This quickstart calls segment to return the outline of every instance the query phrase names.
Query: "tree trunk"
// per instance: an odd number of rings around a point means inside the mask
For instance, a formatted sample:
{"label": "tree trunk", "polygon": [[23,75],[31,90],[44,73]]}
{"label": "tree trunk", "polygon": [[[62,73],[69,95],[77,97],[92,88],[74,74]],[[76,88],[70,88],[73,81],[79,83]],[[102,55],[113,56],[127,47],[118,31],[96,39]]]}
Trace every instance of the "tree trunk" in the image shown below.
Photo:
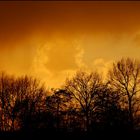
{"label": "tree trunk", "polygon": [[87,110],[86,115],[86,128],[85,129],[87,133],[89,130],[89,114]]}
{"label": "tree trunk", "polygon": [[57,132],[59,129],[59,103],[58,101],[57,108]]}
{"label": "tree trunk", "polygon": [[133,114],[132,107],[131,103],[132,103],[131,99],[129,97],[129,113],[130,125],[131,129],[135,128],[134,127],[134,123]]}

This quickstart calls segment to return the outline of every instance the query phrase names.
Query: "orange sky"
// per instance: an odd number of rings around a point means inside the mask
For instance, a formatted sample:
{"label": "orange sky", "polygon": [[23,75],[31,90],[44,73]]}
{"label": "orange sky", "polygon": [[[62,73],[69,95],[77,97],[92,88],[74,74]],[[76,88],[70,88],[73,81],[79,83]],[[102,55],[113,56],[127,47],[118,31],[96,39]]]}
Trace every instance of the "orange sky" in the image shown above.
{"label": "orange sky", "polygon": [[73,74],[78,69],[96,70],[97,69],[106,73],[107,69],[112,62],[113,61],[128,56],[140,59],[139,51],[140,53],[140,2],[129,2],[131,1],[123,2],[107,2],[81,1],[77,2],[71,1],[57,1],[27,2],[1,2],[0,3],[0,70],[11,74],[20,75],[27,74],[32,75],[44,81],[48,87],[56,87],[62,84],[65,80],[65,78]]}

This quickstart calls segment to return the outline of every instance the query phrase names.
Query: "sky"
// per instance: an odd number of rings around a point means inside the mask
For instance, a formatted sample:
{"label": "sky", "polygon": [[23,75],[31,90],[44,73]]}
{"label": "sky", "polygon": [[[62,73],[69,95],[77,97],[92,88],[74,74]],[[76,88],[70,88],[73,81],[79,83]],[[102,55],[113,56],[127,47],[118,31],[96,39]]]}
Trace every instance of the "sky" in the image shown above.
{"label": "sky", "polygon": [[18,76],[23,75],[30,75],[39,79],[47,85],[47,87],[58,87],[63,84],[66,78],[72,76],[79,69],[90,71],[98,71],[105,75],[113,62],[118,60],[123,57],[132,57],[140,60],[140,2],[138,1],[99,1],[75,1],[41,1],[43,2],[35,1],[0,1],[0,71],[5,71],[6,73]]}

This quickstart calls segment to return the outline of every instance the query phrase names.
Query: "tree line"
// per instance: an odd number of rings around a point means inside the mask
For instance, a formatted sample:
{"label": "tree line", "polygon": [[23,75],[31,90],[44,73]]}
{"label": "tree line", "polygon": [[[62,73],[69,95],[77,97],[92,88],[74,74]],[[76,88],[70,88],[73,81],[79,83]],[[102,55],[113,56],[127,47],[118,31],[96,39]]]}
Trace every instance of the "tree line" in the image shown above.
{"label": "tree line", "polygon": [[59,132],[71,132],[69,133],[77,132],[75,133],[84,132],[92,132],[108,130],[129,131],[138,129],[140,124],[140,62],[137,60],[129,58],[123,58],[113,63],[111,69],[109,69],[105,81],[102,77],[98,72],[93,72],[77,71],[75,75],[71,78],[67,78],[66,81],[61,88],[57,89],[53,89],[50,91],[46,90],[45,86],[36,79],[32,77],[26,76],[18,77],[10,76],[4,73],[0,73],[0,132],[31,131]]}

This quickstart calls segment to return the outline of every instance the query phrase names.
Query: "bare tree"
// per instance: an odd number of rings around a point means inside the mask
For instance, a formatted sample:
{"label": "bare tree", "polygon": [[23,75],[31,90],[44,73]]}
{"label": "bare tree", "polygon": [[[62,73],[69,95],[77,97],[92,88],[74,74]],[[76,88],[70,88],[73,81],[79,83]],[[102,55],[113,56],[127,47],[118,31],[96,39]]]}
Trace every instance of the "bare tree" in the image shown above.
{"label": "bare tree", "polygon": [[96,97],[96,110],[95,115],[94,115],[92,120],[93,126],[93,128],[95,128],[94,124],[96,124],[97,128],[95,129],[101,129],[106,130],[108,129],[112,131],[115,129],[119,130],[117,131],[123,130],[127,127],[128,123],[128,115],[126,114],[126,110],[122,109],[120,104],[120,100],[121,96],[118,93],[118,91],[113,91],[115,90],[111,88],[113,87],[109,87],[109,82],[105,83],[101,86],[97,99]]}
{"label": "bare tree", "polygon": [[88,73],[80,71],[78,71],[74,77],[72,79],[68,79],[66,80],[65,89],[70,93],[74,100],[76,106],[77,104],[80,112],[81,111],[83,114],[85,122],[85,130],[88,131],[89,129],[90,119],[91,115],[94,111],[95,107],[96,109],[95,102],[97,93],[98,95],[98,90],[101,84],[101,78],[98,73]]}
{"label": "bare tree", "polygon": [[[22,124],[26,125],[24,124],[26,123],[22,121],[29,121],[34,120],[33,114],[34,115],[36,115],[36,113],[40,112],[43,107],[43,103],[45,100],[44,96],[46,91],[45,90],[43,86],[37,80],[27,76],[18,78],[16,78],[12,76],[10,76],[2,72],[0,76],[0,127],[1,131],[15,131],[16,129],[20,129]],[[44,109],[45,111],[45,106]]]}
{"label": "bare tree", "polygon": [[40,112],[43,107],[43,103],[45,92],[46,92],[43,86],[41,85],[40,84],[38,80],[31,77],[25,76],[26,77],[21,77],[16,80],[15,93],[16,91],[15,100],[15,107],[21,122],[21,125],[23,125],[23,127],[28,127],[29,124],[30,126],[31,121],[35,120],[34,119],[33,115],[34,116]]}
{"label": "bare tree", "polygon": [[54,88],[53,93],[51,96],[47,96],[46,101],[46,103],[47,111],[51,112],[56,118],[56,126],[57,130],[59,129],[60,125],[60,120],[61,118],[61,122],[64,118],[62,116],[68,109],[69,104],[71,97],[69,93],[68,93],[63,89],[55,89]]}
{"label": "bare tree", "polygon": [[11,121],[10,114],[13,102],[13,92],[14,92],[13,88],[14,78],[15,77],[11,76],[6,75],[3,71],[0,76],[0,117],[1,131],[6,131],[11,129]]}
{"label": "bare tree", "polygon": [[133,128],[136,122],[135,122],[136,120],[135,119],[138,114],[138,113],[140,110],[140,74],[140,63],[136,60],[128,58],[124,59],[123,57],[121,60],[115,63],[113,63],[113,67],[109,72],[109,80],[110,84],[114,90],[120,91],[119,92],[121,97],[121,101],[122,107],[128,110],[129,115],[130,123],[132,127]]}

